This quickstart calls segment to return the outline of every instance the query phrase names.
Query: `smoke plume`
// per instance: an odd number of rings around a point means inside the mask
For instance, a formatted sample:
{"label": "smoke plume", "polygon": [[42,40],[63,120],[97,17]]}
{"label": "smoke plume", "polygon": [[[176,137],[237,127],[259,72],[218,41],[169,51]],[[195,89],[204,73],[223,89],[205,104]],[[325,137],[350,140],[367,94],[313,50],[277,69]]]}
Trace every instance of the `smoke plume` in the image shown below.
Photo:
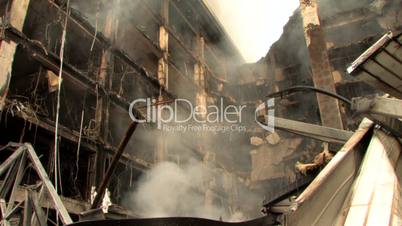
{"label": "smoke plume", "polygon": [[[159,163],[142,177],[136,190],[130,194],[128,200],[135,210],[143,217],[196,217],[229,221],[239,221],[246,220],[246,215],[239,210],[231,210],[226,206],[216,203],[206,203],[205,197],[212,194],[208,194],[206,187],[214,187],[217,182],[214,173],[216,169],[210,168],[203,163],[193,159],[180,166],[176,163],[168,162]],[[258,209],[256,194],[242,194],[243,198],[256,203]]]}

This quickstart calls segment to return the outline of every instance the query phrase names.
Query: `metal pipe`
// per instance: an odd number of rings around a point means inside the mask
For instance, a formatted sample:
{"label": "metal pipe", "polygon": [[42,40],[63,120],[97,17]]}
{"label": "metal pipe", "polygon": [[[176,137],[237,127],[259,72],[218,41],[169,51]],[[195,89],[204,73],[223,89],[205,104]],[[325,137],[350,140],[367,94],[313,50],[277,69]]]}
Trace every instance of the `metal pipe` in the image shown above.
{"label": "metal pipe", "polygon": [[97,194],[91,206],[91,209],[97,208],[99,205],[106,189],[110,181],[112,175],[127,145],[138,125],[138,122],[133,121],[129,126],[124,136],[119,145],[119,147],[112,160],[103,179],[101,184],[97,190]]}
{"label": "metal pipe", "polygon": [[319,88],[311,86],[305,86],[301,85],[299,86],[295,86],[276,92],[267,95],[268,98],[282,97],[290,94],[296,92],[311,91],[323,94],[337,99],[340,100],[349,106],[353,105],[352,104],[350,100],[338,94]]}

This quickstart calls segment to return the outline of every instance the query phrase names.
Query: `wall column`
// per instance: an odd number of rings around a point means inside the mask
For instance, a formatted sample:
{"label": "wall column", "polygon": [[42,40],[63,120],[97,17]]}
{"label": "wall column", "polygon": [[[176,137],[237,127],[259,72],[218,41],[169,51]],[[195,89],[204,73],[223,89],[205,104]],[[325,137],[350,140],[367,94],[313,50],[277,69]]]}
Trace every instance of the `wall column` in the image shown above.
{"label": "wall column", "polygon": [[[11,41],[0,40],[0,111],[4,109],[5,101],[8,91],[10,82],[11,81],[12,67],[17,46],[17,44]],[[8,12],[10,17],[5,19],[9,21],[10,25],[17,29],[18,31],[22,32],[25,22],[25,20],[30,2],[30,0],[11,0],[11,6]],[[6,23],[8,21],[2,21],[2,23]]]}
{"label": "wall column", "polygon": [[[98,92],[96,109],[95,116],[95,129],[98,140],[103,141],[100,143],[108,143],[109,123],[109,113],[110,103],[107,98],[101,95],[102,89],[110,90],[111,82],[111,76],[113,68],[113,61],[111,53],[109,49],[103,49],[100,67],[97,77],[98,84],[97,85],[97,92]],[[92,180],[91,184],[96,187],[100,185],[101,181],[103,180],[104,174],[106,170],[106,159],[107,155],[104,150],[102,145],[98,145],[96,154],[95,158],[94,171],[95,176]],[[116,24],[116,14],[114,10],[109,7],[106,11],[106,17],[104,27],[102,33],[113,42],[115,37],[114,32],[116,32],[115,28]],[[115,5],[120,3],[118,1],[114,0]]]}
{"label": "wall column", "polygon": [[[162,19],[162,23],[159,28],[159,47],[162,52],[162,56],[158,61],[158,69],[157,74],[159,83],[163,88],[168,89],[169,82],[168,79],[168,63],[169,41],[169,34],[167,28],[169,21],[169,0],[161,0],[162,2],[161,15]],[[155,158],[155,162],[160,162],[165,161],[167,157],[166,134],[162,131],[158,131],[159,135],[156,142]],[[162,95],[161,91],[158,98],[157,103],[163,102],[165,101]],[[163,112],[159,112],[158,118],[162,117]]]}
{"label": "wall column", "polygon": [[[300,0],[300,6],[303,23],[305,38],[310,58],[312,72],[312,76],[315,87],[323,89],[331,92],[336,93],[335,84],[330,63],[325,41],[324,32],[321,26],[319,17],[317,0]],[[341,129],[343,129],[343,124],[342,122],[340,108],[338,100],[331,97],[320,94],[317,94],[317,99],[319,107],[322,124],[324,126]]]}
{"label": "wall column", "polygon": [[[202,108],[206,110],[207,106],[207,95],[206,91],[205,70],[205,41],[203,37],[201,36],[197,36],[196,41],[196,47],[197,61],[194,67],[194,81],[198,88],[198,89],[195,102],[196,102],[196,106]],[[206,119],[206,114],[201,114],[202,119]]]}

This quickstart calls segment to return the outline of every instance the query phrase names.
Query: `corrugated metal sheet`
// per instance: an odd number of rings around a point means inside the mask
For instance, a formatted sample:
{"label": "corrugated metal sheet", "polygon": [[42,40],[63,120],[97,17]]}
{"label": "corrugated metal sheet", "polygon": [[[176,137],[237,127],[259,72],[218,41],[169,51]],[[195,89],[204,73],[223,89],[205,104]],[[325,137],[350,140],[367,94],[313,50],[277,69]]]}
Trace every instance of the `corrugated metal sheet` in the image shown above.
{"label": "corrugated metal sheet", "polygon": [[402,32],[395,36],[391,31],[384,36],[367,50],[349,66],[347,70],[349,74],[361,80],[382,91],[398,98],[402,98],[402,48],[401,50],[402,42]]}

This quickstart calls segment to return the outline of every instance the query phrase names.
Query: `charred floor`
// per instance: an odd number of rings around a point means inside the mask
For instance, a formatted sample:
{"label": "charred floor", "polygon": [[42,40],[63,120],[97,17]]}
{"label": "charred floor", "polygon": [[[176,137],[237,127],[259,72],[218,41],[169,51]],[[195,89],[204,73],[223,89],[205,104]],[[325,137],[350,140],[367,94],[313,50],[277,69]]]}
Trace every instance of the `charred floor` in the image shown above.
{"label": "charred floor", "polygon": [[[215,15],[202,0],[0,0],[0,207],[3,225],[64,225],[95,220],[138,219],[119,221],[121,225],[227,225],[220,221],[237,222],[258,219],[238,225],[329,225],[329,221],[336,225],[398,225],[401,221],[400,183],[402,164],[400,155],[402,132],[402,58],[401,54],[402,4],[401,0],[363,0],[359,1],[301,0],[300,6],[289,19],[279,40],[273,44],[266,56],[255,63],[246,63],[236,46]],[[375,216],[387,216],[378,221],[369,210],[352,212],[352,208],[367,184],[372,185],[372,198],[367,205],[376,206],[376,192],[390,194],[384,206],[392,206]],[[367,182],[376,156],[389,180],[375,182],[390,185],[379,188]],[[113,221],[103,221],[100,225],[117,223]],[[341,217],[337,208],[347,212]],[[197,217],[173,219],[166,217]]]}

